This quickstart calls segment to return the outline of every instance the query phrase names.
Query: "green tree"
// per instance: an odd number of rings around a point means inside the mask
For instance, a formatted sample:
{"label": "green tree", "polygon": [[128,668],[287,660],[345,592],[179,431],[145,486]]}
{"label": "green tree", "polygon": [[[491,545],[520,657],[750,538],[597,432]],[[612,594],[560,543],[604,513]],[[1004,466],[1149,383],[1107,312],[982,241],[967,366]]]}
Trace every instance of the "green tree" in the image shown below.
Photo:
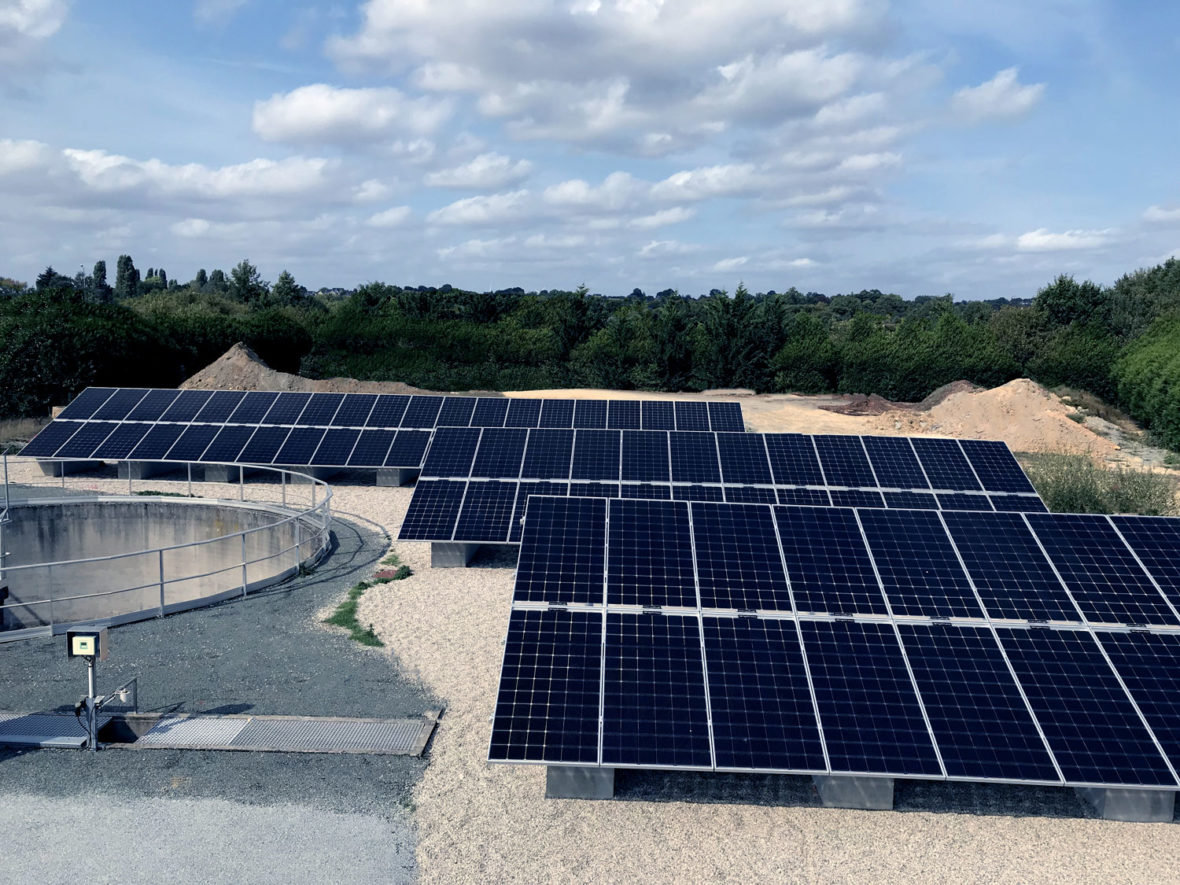
{"label": "green tree", "polygon": [[215,293],[224,294],[229,291],[229,283],[223,270],[219,269],[215,269],[209,274],[208,284],[209,290]]}
{"label": "green tree", "polygon": [[247,260],[244,259],[232,269],[229,282],[229,293],[231,297],[247,304],[260,304],[265,298],[268,292],[268,285],[261,279],[258,269]]}
{"label": "green tree", "polygon": [[814,313],[802,312],[795,315],[788,324],[786,342],[772,359],[771,366],[775,372],[774,386],[776,390],[812,394],[835,391],[840,365],[840,354],[823,322]]}
{"label": "green tree", "polygon": [[280,274],[271,288],[269,303],[277,305],[293,305],[302,300],[306,295],[306,289],[296,283],[295,279],[285,268]]}
{"label": "green tree", "polygon": [[193,286],[202,291],[207,285],[209,281],[208,274],[204,268],[200,268],[197,272],[193,282]]}
{"label": "green tree", "polygon": [[107,269],[105,260],[97,260],[94,265],[91,277],[97,300],[104,301],[110,301],[112,294],[112,290],[107,281]]}
{"label": "green tree", "polygon": [[1108,324],[1110,320],[1111,304],[1109,292],[1090,281],[1079,283],[1071,276],[1062,274],[1057,277],[1053,283],[1039,290],[1034,301],[1034,307],[1044,312],[1056,325],[1067,325],[1073,322]]}
{"label": "green tree", "polygon": [[134,266],[131,256],[125,254],[119,256],[117,262],[115,292],[115,296],[120,299],[135,298],[138,294],[140,278],[139,272]]}

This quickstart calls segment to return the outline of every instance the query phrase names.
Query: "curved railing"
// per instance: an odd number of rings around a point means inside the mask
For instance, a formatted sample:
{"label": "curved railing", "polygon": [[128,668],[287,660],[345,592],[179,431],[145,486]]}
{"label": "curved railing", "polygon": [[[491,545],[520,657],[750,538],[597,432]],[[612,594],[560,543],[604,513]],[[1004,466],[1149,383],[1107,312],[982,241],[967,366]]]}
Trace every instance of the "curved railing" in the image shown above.
{"label": "curved railing", "polygon": [[[5,491],[0,500],[0,587],[7,587],[7,599],[0,593],[0,642],[60,633],[75,624],[118,624],[172,613],[252,592],[314,565],[329,550],[332,491],[325,481],[292,470],[251,466],[241,470],[238,483],[193,483],[190,468],[177,464],[182,480],[119,478],[105,475],[69,474],[68,461],[4,458]],[[78,543],[100,548],[112,538],[122,539],[121,529],[143,531],[145,545],[132,551],[22,563],[19,533],[27,522],[29,531],[60,531],[62,548],[78,541],[65,533],[91,534]],[[215,536],[165,544],[168,533],[184,530],[186,521],[194,534],[205,531],[210,522],[224,526]],[[253,475],[250,483],[240,481],[247,468]],[[238,465],[219,465],[232,474]]]}

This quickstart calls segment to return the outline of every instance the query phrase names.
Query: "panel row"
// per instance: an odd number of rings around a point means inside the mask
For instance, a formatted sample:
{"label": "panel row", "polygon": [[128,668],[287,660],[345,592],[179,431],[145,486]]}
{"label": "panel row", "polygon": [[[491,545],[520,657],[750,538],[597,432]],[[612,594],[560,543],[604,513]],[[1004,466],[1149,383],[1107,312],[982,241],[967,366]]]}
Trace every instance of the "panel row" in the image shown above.
{"label": "panel row", "polygon": [[1180,635],[938,624],[780,619],[691,614],[514,609],[510,617],[489,751],[490,761],[633,767],[893,776],[1053,784],[1176,788],[1177,778],[1169,759],[1180,761]]}
{"label": "panel row", "polygon": [[513,600],[518,603],[669,607],[850,616],[878,616],[1180,627],[1180,518],[794,507],[696,502],[560,498],[535,495],[528,500]]}

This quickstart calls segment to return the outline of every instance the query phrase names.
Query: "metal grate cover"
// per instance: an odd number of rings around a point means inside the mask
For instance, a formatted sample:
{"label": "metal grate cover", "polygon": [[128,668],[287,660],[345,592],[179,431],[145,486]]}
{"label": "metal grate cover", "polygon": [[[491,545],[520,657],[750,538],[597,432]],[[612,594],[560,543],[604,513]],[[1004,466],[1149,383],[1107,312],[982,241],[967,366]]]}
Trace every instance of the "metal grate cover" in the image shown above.
{"label": "metal grate cover", "polygon": [[420,755],[435,725],[435,718],[388,720],[263,716],[173,716],[163,718],[134,743],[119,746],[150,749],[205,749],[321,753],[352,753],[406,755]]}
{"label": "metal grate cover", "polygon": [[172,716],[162,718],[154,727],[135,742],[136,746],[159,748],[173,748],[182,747],[198,749],[228,746],[246,726],[249,720],[217,717],[194,717]]}
{"label": "metal grate cover", "polygon": [[[0,712],[0,745],[57,748],[80,748],[85,746],[87,738],[86,731],[72,714],[32,714]],[[100,729],[109,721],[109,717],[100,716],[97,723]]]}

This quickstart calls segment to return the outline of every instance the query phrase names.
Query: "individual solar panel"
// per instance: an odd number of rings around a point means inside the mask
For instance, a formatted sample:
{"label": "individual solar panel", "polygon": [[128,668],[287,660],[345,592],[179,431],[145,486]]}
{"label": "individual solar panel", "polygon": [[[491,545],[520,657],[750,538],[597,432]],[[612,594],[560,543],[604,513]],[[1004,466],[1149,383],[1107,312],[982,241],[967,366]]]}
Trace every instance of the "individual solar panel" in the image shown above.
{"label": "individual solar panel", "polygon": [[1113,521],[1120,534],[1145,566],[1173,605],[1180,605],[1180,520],[1169,518],[1156,518],[1129,516],[1115,516]]}
{"label": "individual solar panel", "polygon": [[614,400],[608,402],[607,427],[612,429],[631,430],[641,430],[641,405],[639,401]]}
{"label": "individual solar panel", "polygon": [[557,498],[533,496],[528,501],[513,598],[514,602],[544,602],[552,604],[604,604],[605,594],[606,500],[594,498]]}
{"label": "individual solar panel", "polygon": [[510,403],[504,426],[509,427],[523,427],[530,428],[538,426],[542,404],[542,400],[530,399],[512,399]]}
{"label": "individual solar panel", "polygon": [[470,424],[478,400],[473,397],[447,397],[440,410],[437,420],[438,427],[466,427]]}
{"label": "individual solar panel", "polygon": [[993,509],[989,497],[985,495],[961,493],[943,493],[934,495],[941,509],[947,511],[989,511]]}
{"label": "individual solar panel", "polygon": [[756,770],[827,771],[797,630],[792,620],[703,617],[705,652],[716,764],[719,769]]}
{"label": "individual solar panel", "polygon": [[258,464],[271,464],[290,432],[290,428],[278,426],[259,426],[238,457],[243,463]]}
{"label": "individual solar panel", "polygon": [[399,426],[403,428],[431,428],[435,426],[444,398],[440,396],[428,396],[416,395],[411,397]]}
{"label": "individual solar panel", "polygon": [[[184,390],[163,413],[160,420],[167,422],[187,422],[192,420],[212,395],[212,391],[200,390]],[[61,415],[65,417],[65,411]]]}
{"label": "individual solar panel", "polygon": [[882,508],[886,507],[883,495],[879,492],[868,489],[834,489],[829,490],[833,506],[840,507],[871,508]]}
{"label": "individual solar panel", "polygon": [[117,426],[113,432],[94,451],[94,458],[118,460],[125,458],[136,445],[140,442],[152,425],[148,423],[124,423]]}
{"label": "individual solar panel", "polygon": [[116,422],[106,421],[90,421],[83,424],[56,452],[56,457],[65,458],[90,458],[96,450],[118,426]]}
{"label": "individual solar panel", "polygon": [[363,430],[351,455],[348,466],[355,467],[382,467],[398,432],[391,430]]}
{"label": "individual solar panel", "polygon": [[1101,516],[1054,514],[1029,514],[1024,517],[1028,521],[1085,617],[1094,622],[1139,625],[1178,625],[1180,621],[1107,519]]}
{"label": "individual solar panel", "polygon": [[669,434],[672,481],[677,482],[700,483],[720,483],[721,477],[715,439],[713,434],[674,432]]}
{"label": "individual solar panel", "polygon": [[377,400],[377,395],[371,394],[350,393],[346,395],[332,422],[333,426],[344,427],[364,427],[369,416]]}
{"label": "individual solar panel", "polygon": [[667,401],[641,401],[641,421],[643,430],[675,430],[675,416],[674,403]]}
{"label": "individual solar panel", "polygon": [[236,462],[242,450],[255,432],[257,428],[253,426],[237,425],[226,425],[220,429],[203,453],[201,460],[207,462],[230,463]]}
{"label": "individual solar panel", "polygon": [[611,430],[579,430],[575,436],[574,448],[570,478],[577,480],[618,480],[620,473],[620,432]]}
{"label": "individual solar panel", "polygon": [[244,391],[215,391],[210,398],[192,420],[199,423],[226,423],[246,395]]}
{"label": "individual solar panel", "polygon": [[455,527],[453,539],[457,541],[478,542],[503,542],[507,540],[518,487],[516,482],[469,482]]}
{"label": "individual solar panel", "polygon": [[997,633],[1067,782],[1085,784],[1176,786],[1174,778],[1092,636],[1088,632],[1066,630],[997,628]]}
{"label": "individual solar panel", "polygon": [[894,629],[890,624],[844,621],[801,621],[800,626],[831,770],[838,773],[864,773],[938,777],[942,771]]}
{"label": "individual solar panel", "polygon": [[1173,634],[1154,634],[1143,632],[1114,633],[1102,631],[1096,635],[1167,756],[1173,760],[1180,758],[1180,636]]}
{"label": "individual solar panel", "polygon": [[606,428],[607,414],[607,401],[577,400],[575,406],[573,424],[573,428]]}
{"label": "individual solar panel", "polygon": [[930,511],[866,510],[859,512],[859,518],[884,588],[894,614],[933,617],[983,617],[982,611],[943,527],[938,514]]}
{"label": "individual solar panel", "polygon": [[411,399],[408,395],[400,395],[380,394],[377,399],[367,420],[366,426],[376,428],[385,428],[390,429],[399,427]]}
{"label": "individual solar panel", "polygon": [[522,521],[525,516],[527,504],[531,496],[555,496],[566,497],[569,493],[569,483],[543,482],[521,482],[517,493],[512,521],[510,526],[509,543],[516,543],[521,540],[522,528]]}
{"label": "individual solar panel", "polygon": [[654,500],[671,500],[671,486],[664,484],[642,483],[624,483],[620,483],[620,490],[619,497],[624,498]]}
{"label": "individual solar panel", "polygon": [[573,427],[573,423],[575,400],[544,400],[538,427],[544,428],[556,428],[561,429]]}
{"label": "individual solar panel", "polygon": [[712,767],[699,625],[697,616],[608,613],[606,626],[603,705],[602,764],[649,767],[708,768]]}
{"label": "individual solar panel", "polygon": [[823,489],[789,488],[780,488],[776,490],[779,504],[799,506],[819,506],[826,507],[831,506],[831,499],[827,490]]}
{"label": "individual solar panel", "polygon": [[300,426],[331,426],[335,415],[343,401],[345,394],[337,393],[314,393],[304,410],[299,416],[295,423]]}
{"label": "individual solar panel", "polygon": [[1069,598],[1033,535],[1018,514],[978,512],[948,512],[943,514],[946,525],[989,615],[993,618],[1039,621],[1079,621],[1081,617]]}
{"label": "individual solar panel", "polygon": [[228,420],[232,423],[249,424],[260,424],[279,397],[278,393],[263,391],[248,392]]}
{"label": "individual solar panel", "polygon": [[990,629],[944,624],[901,624],[897,626],[948,776],[952,777],[1033,781],[1058,783],[1062,782],[1004,658],[1003,653]]}
{"label": "individual solar panel", "polygon": [[467,483],[462,481],[436,480],[419,480],[409,506],[399,534],[399,539],[404,541],[423,540],[435,540],[444,535],[449,538],[453,530],[463,499]]}
{"label": "individual solar panel", "polygon": [[620,492],[620,485],[616,483],[584,482],[570,482],[569,487],[569,495],[575,497],[587,497],[610,498],[618,497]]}
{"label": "individual solar panel", "polygon": [[547,763],[594,764],[598,762],[600,689],[603,631],[603,619],[599,613],[553,609],[545,610],[514,610],[510,616],[489,752],[489,760]]}
{"label": "individual solar panel", "polygon": [[772,505],[778,503],[778,497],[774,488],[754,486],[726,486],[724,490],[724,499],[728,503],[767,504]]}
{"label": "individual solar panel", "polygon": [[762,437],[756,434],[719,433],[715,435],[719,456],[723,481],[732,484],[771,484],[773,481],[767,454]]}
{"label": "individual solar panel", "polygon": [[175,443],[169,450],[166,456],[166,460],[197,462],[209,444],[218,433],[219,428],[212,425],[190,425],[180,436]]}
{"label": "individual solar panel", "polygon": [[128,456],[128,460],[156,460],[164,458],[172,446],[185,430],[185,426],[181,424],[158,424],[150,429],[141,441]]}
{"label": "individual solar panel", "polygon": [[435,432],[422,467],[422,476],[431,477],[465,478],[469,476],[481,433],[480,428],[458,427],[439,427]]}
{"label": "individual solar panel", "polygon": [[621,478],[625,481],[650,482],[666,482],[670,481],[668,436],[666,432],[633,430],[622,432],[621,469]]}
{"label": "individual solar panel", "polygon": [[47,424],[21,451],[21,456],[50,457],[76,433],[85,425],[80,422],[58,421]]}
{"label": "individual solar panel", "polygon": [[361,434],[360,430],[352,428],[330,428],[325,433],[308,466],[342,467],[347,466],[352,452]]}
{"label": "individual solar panel", "polygon": [[677,431],[707,431],[711,429],[709,419],[707,404],[703,402],[690,402],[678,401],[673,404]]}
{"label": "individual solar panel", "polygon": [[517,478],[520,474],[528,432],[522,428],[485,428],[482,433],[471,469],[471,476],[483,478]]}
{"label": "individual solar panel", "polygon": [[575,431],[567,429],[544,429],[538,428],[529,430],[528,438],[520,474],[522,478],[539,479],[569,479]]}
{"label": "individual solar panel", "polygon": [[688,521],[688,505],[683,502],[616,499],[609,501],[609,531],[607,601],[608,605],[679,606],[697,607],[692,545]]}
{"label": "individual solar panel", "polygon": [[905,491],[885,491],[883,495],[886,507],[892,509],[938,509],[938,503],[936,497],[930,493]]}
{"label": "individual solar panel", "polygon": [[932,488],[943,490],[978,491],[982,488],[971,466],[956,440],[950,439],[915,437],[911,441],[918,455]]}
{"label": "individual solar panel", "polygon": [[797,611],[845,615],[852,614],[885,615],[887,610],[868,552],[853,512],[845,509],[797,507],[779,507],[774,510],[791,589]]}
{"label": "individual solar panel", "polygon": [[680,484],[673,484],[672,489],[673,500],[715,502],[724,502],[724,493],[722,487],[718,485]]}
{"label": "individual solar panel", "polygon": [[960,444],[984,489],[990,492],[1007,492],[1011,493],[1034,492],[1034,488],[1005,442],[988,440],[961,440]]}
{"label": "individual solar panel", "polygon": [[472,426],[483,427],[503,427],[509,408],[509,400],[504,398],[479,397],[477,401],[471,421]]}
{"label": "individual solar panel", "polygon": [[833,435],[829,436],[814,436],[813,440],[821,462],[827,485],[855,488],[873,488],[878,485],[859,437],[844,435]]}
{"label": "individual solar panel", "polygon": [[420,466],[431,437],[430,432],[417,430],[399,430],[390,448],[385,461],[385,467],[415,468]]}
{"label": "individual solar panel", "polygon": [[91,418],[98,409],[115,393],[115,389],[109,388],[89,387],[84,390],[68,404],[56,417],[63,420],[83,420]]}
{"label": "individual solar panel", "polygon": [[705,608],[736,609],[740,611],[765,610],[791,610],[790,596],[771,507],[756,505],[724,505],[694,502],[691,506],[701,604]]}
{"label": "individual solar panel", "polygon": [[326,432],[324,428],[295,427],[291,431],[274,458],[273,463],[283,465],[309,465],[312,461],[312,457]]}
{"label": "individual solar panel", "polygon": [[148,390],[146,395],[129,413],[126,420],[151,422],[158,421],[180,395],[180,391],[163,389]]}
{"label": "individual solar panel", "polygon": [[994,494],[988,496],[990,502],[996,511],[1011,512],[1049,512],[1045,504],[1038,496],[1030,495]]}
{"label": "individual solar panel", "polygon": [[294,425],[311,399],[311,394],[298,392],[282,392],[277,398],[260,423],[271,425]]}
{"label": "individual solar panel", "polygon": [[130,388],[116,390],[94,413],[90,418],[94,421],[123,421],[148,393],[147,389]]}
{"label": "individual solar panel", "polygon": [[709,403],[708,408],[710,423],[710,429],[716,432],[745,432],[745,427],[742,412],[741,405],[737,403]]}
{"label": "individual solar panel", "polygon": [[881,487],[904,489],[925,489],[930,487],[921,466],[908,438],[865,436],[862,440],[871,462],[877,480]]}

